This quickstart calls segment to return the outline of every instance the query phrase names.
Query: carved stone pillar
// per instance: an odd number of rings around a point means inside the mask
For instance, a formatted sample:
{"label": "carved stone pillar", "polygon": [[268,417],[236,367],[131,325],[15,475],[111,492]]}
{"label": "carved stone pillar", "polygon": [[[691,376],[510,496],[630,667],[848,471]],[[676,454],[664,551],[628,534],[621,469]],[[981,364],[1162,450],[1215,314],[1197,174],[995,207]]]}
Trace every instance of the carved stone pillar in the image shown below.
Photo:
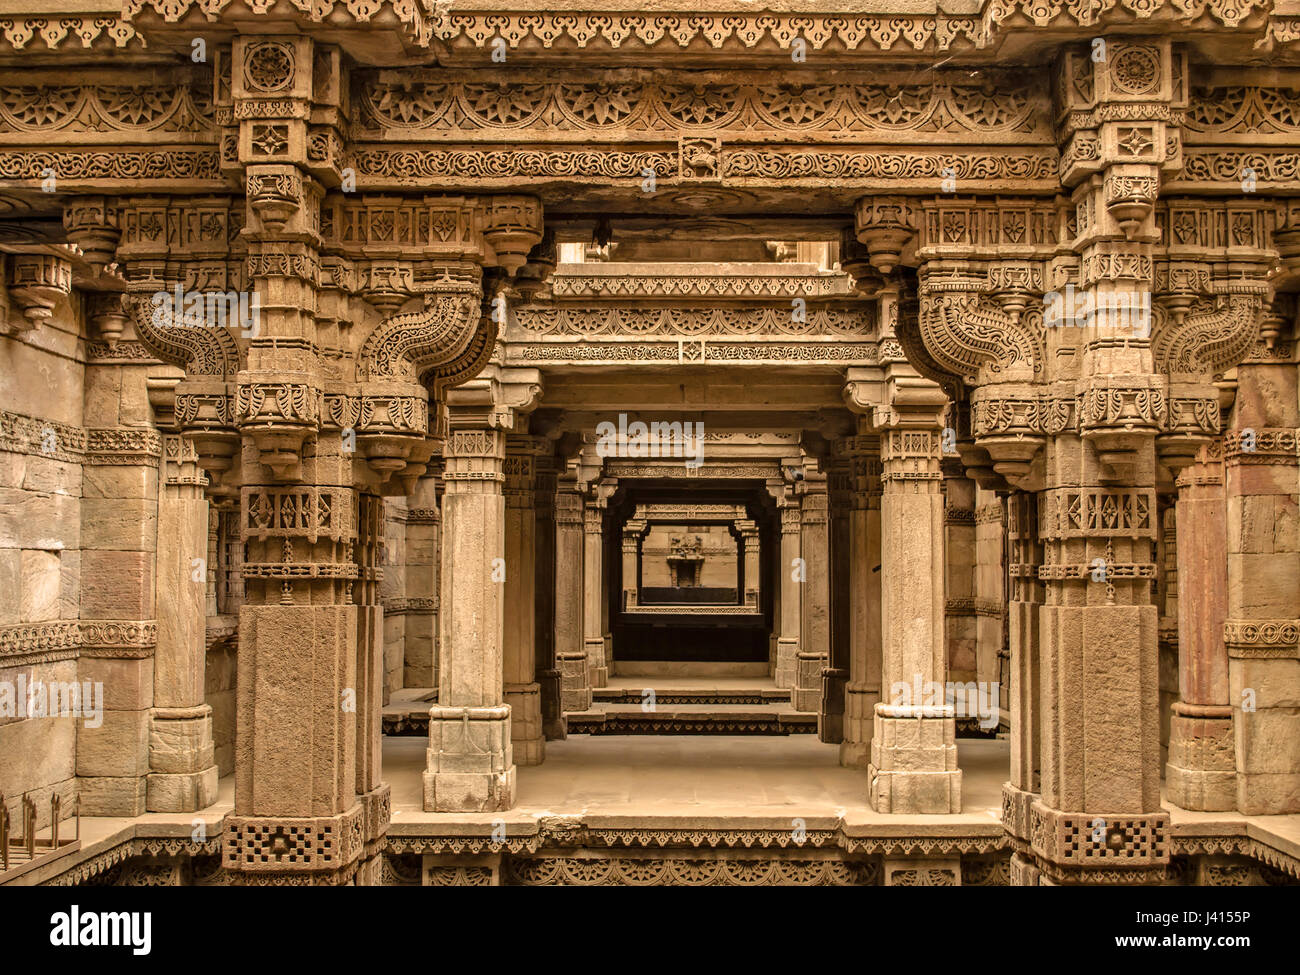
{"label": "carved stone pillar", "polygon": [[[945,511],[945,638],[949,677],[956,685],[985,679],[978,673],[976,653],[976,636],[977,622],[975,602],[977,552],[974,516],[975,498],[975,482],[966,476],[960,460],[955,457],[945,457],[943,462]],[[958,714],[958,720],[968,726],[978,722],[979,715]]]}
{"label": "carved stone pillar", "polygon": [[884,700],[876,706],[869,772],[871,804],[880,813],[949,813],[961,810],[961,774],[957,764],[953,708],[932,692],[946,679],[946,656],[943,638],[944,586],[944,513],[940,465],[942,393],[929,382],[901,377],[891,381],[895,389],[894,407],[881,431],[882,644]]}
{"label": "carved stone pillar", "polygon": [[591,688],[607,687],[608,669],[606,650],[604,608],[605,591],[604,550],[604,520],[609,493],[597,485],[584,500],[583,517],[584,538],[583,561],[583,643]]}
{"label": "carved stone pillar", "polygon": [[876,705],[881,701],[882,632],[881,607],[881,470],[879,437],[862,435],[850,440],[847,448],[851,463],[850,557],[849,564],[850,636],[849,680],[846,686],[844,737],[840,747],[841,766],[867,769],[870,762]]}
{"label": "carved stone pillar", "polygon": [[441,516],[439,510],[440,477],[427,473],[417,483],[415,491],[409,496],[406,529],[407,611],[404,666],[404,686],[410,688],[437,687],[438,602],[439,594]]}
{"label": "carved stone pillar", "polygon": [[796,681],[797,657],[801,632],[800,615],[805,572],[801,558],[801,513],[799,500],[784,494],[778,500],[781,521],[780,560],[778,567],[778,578],[780,593],[780,617],[774,678],[777,688],[793,689]]}
{"label": "carved stone pillar", "polygon": [[[1267,311],[1264,324],[1275,334],[1272,342],[1257,342],[1239,368],[1232,428],[1225,438],[1227,521],[1228,598],[1224,634],[1228,653],[1237,778],[1236,809],[1249,815],[1294,813],[1300,811],[1300,653],[1300,615],[1295,594],[1300,590],[1300,543],[1294,530],[1286,531],[1281,526],[1295,524],[1300,503],[1300,407],[1298,403],[1294,296],[1287,296]],[[1192,598],[1180,578],[1181,599]]]}
{"label": "carved stone pillar", "polygon": [[541,687],[535,679],[536,655],[535,641],[537,521],[535,502],[538,461],[550,446],[545,438],[511,434],[507,439],[505,466],[505,605],[511,608],[505,616],[504,649],[505,702],[511,707],[512,739],[516,763],[520,765],[541,765],[544,753],[541,709]]}
{"label": "carved stone pillar", "polygon": [[202,489],[208,480],[198,466],[193,444],[171,433],[163,437],[162,484],[158,505],[158,555],[157,559],[158,643],[154,659],[154,686],[152,719],[149,737],[149,774],[147,780],[147,808],[154,812],[189,812],[204,808],[217,800],[218,771],[214,761],[211,709],[204,701],[206,664],[205,617],[207,562],[193,553],[206,549],[208,532],[208,505]]}
{"label": "carved stone pillar", "polygon": [[844,453],[845,440],[837,439],[832,444],[833,456],[828,466],[829,566],[830,636],[828,664],[822,671],[818,729],[820,741],[838,745],[844,740],[845,689],[849,676],[851,611],[850,596],[851,465]]}
{"label": "carved stone pillar", "polygon": [[560,476],[557,483],[555,513],[556,520],[555,631],[556,658],[561,680],[561,707],[564,712],[581,712],[590,710],[592,699],[587,656],[583,636],[585,538],[582,494],[574,472]]}
{"label": "carved stone pillar", "polygon": [[792,700],[794,711],[817,712],[821,703],[822,671],[829,661],[831,616],[830,595],[829,504],[826,475],[808,467],[800,485],[802,489],[801,518],[801,555],[803,562],[804,581],[801,587],[800,638]]}
{"label": "carved stone pillar", "polygon": [[622,557],[622,580],[621,584],[622,594],[621,604],[625,610],[635,608],[638,604],[638,577],[640,542],[646,527],[645,520],[630,519],[623,526],[621,547]]}
{"label": "carved stone pillar", "polygon": [[1168,801],[1184,808],[1199,810],[1230,810],[1236,806],[1236,776],[1231,707],[1229,703],[1229,661],[1222,634],[1228,599],[1226,515],[1221,439],[1202,447],[1195,461],[1177,473],[1178,497],[1176,511],[1178,586],[1185,597],[1178,600],[1179,700],[1173,705],[1166,782]]}
{"label": "carved stone pillar", "polygon": [[741,519],[734,524],[741,535],[743,588],[741,599],[744,605],[759,609],[761,605],[761,569],[760,534],[757,524],[749,519]]}
{"label": "carved stone pillar", "polygon": [[503,699],[503,588],[508,573],[505,555],[505,501],[503,493],[506,434],[491,417],[460,413],[451,406],[449,438],[444,449],[441,646],[438,701],[430,710],[428,755],[424,781],[424,808],[428,811],[494,811],[512,808],[515,797],[515,764],[512,745],[510,708]]}
{"label": "carved stone pillar", "polygon": [[1030,810],[1041,789],[1042,705],[1039,614],[1043,600],[1043,585],[1038,576],[1043,556],[1038,537],[1037,496],[1031,492],[1015,491],[1006,495],[1006,524],[1009,591],[1007,607],[1010,662],[1010,778],[1003,787],[1002,820],[1015,848],[1014,857],[1022,870],[1035,871],[1030,850]]}
{"label": "carved stone pillar", "polygon": [[537,681],[540,687],[543,735],[546,740],[563,740],[567,735],[567,727],[561,702],[561,676],[556,657],[556,518],[555,505],[559,461],[549,452],[536,458],[536,470],[534,500],[537,522],[535,561],[535,664]]}
{"label": "carved stone pillar", "polygon": [[1010,711],[1010,675],[1002,665],[1009,657],[1005,637],[1007,607],[1004,508],[1002,501],[994,492],[982,487],[976,487],[974,516],[976,555],[974,579],[974,611],[976,615],[975,646],[976,679],[991,688],[996,687],[997,699],[990,702],[1003,711]]}

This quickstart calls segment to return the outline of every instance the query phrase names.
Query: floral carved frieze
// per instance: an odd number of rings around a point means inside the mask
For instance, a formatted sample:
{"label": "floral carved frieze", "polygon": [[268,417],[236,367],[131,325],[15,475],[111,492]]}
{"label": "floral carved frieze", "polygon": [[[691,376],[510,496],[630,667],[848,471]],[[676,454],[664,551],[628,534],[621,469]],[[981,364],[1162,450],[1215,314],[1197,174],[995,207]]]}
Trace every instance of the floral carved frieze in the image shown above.
{"label": "floral carved frieze", "polygon": [[221,178],[218,154],[215,149],[115,149],[111,151],[81,150],[52,151],[36,150],[0,150],[0,179],[43,181],[52,170],[55,178],[69,181],[106,179],[148,181],[178,180],[219,182]]}
{"label": "floral carved frieze", "polygon": [[[942,178],[964,179],[966,187],[997,186],[1007,179],[1041,183],[1045,189],[1056,187],[1057,152],[1049,147],[1021,150],[992,148],[961,153],[940,151],[864,151],[835,147],[728,147],[724,142],[712,171],[720,180],[833,180],[878,181],[882,186],[897,187],[900,181],[917,186],[938,187]],[[486,180],[495,187],[530,178],[578,178],[596,180],[642,180],[649,172],[662,179],[676,177],[689,170],[678,151],[632,151],[603,147],[519,149],[511,146],[399,148],[380,147],[371,143],[358,148],[353,159],[359,184],[405,186],[430,180],[460,186]]]}
{"label": "floral carved frieze", "polygon": [[823,336],[858,336],[875,334],[874,316],[870,307],[854,308],[812,307],[800,316],[792,315],[790,305],[731,308],[646,308],[621,305],[612,308],[527,305],[515,308],[512,325],[506,331],[507,341],[525,340],[537,336],[595,335],[632,337],[689,335],[730,336],[752,335]]}
{"label": "floral carved frieze", "polygon": [[172,132],[183,133],[214,132],[210,80],[194,83],[122,85],[34,84],[0,84],[0,134],[20,135],[29,133],[47,135],[57,132],[85,134],[111,132],[120,134]]}
{"label": "floral carved frieze", "polygon": [[926,84],[908,84],[906,74],[895,84],[844,81],[817,85],[804,79],[783,83],[773,76],[753,85],[723,80],[675,84],[636,79],[552,80],[548,74],[496,84],[476,81],[449,81],[432,74],[426,82],[406,74],[391,78],[387,72],[362,80],[360,100],[369,129],[404,139],[495,135],[588,133],[626,139],[630,130],[667,134],[705,130],[732,134],[812,132],[869,132],[886,139],[889,133],[964,133],[965,138],[983,142],[984,137],[1051,142],[1045,97],[1031,85],[1006,75],[971,84],[967,74],[938,73]]}
{"label": "floral carved frieze", "polygon": [[1300,90],[1293,88],[1239,85],[1213,88],[1194,88],[1184,123],[1187,141],[1191,143],[1214,142],[1226,137],[1229,142],[1248,137],[1251,142],[1262,136],[1293,136],[1300,132]]}

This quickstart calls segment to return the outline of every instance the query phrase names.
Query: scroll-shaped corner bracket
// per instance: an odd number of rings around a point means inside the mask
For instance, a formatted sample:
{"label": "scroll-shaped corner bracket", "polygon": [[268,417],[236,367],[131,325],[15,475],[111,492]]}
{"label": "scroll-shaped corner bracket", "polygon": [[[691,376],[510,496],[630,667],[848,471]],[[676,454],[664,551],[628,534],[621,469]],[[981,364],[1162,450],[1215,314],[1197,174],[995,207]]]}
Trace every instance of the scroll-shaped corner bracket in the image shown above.
{"label": "scroll-shaped corner bracket", "polygon": [[1158,369],[1168,377],[1193,375],[1207,378],[1218,375],[1240,363],[1260,336],[1267,289],[1262,286],[1259,290],[1236,291],[1193,302],[1181,315],[1167,314],[1157,316],[1151,339],[1152,352]]}
{"label": "scroll-shaped corner bracket", "polygon": [[[186,379],[206,378],[232,382],[242,366],[239,346],[228,328],[185,317],[182,310],[173,307],[170,293],[161,291],[153,294],[127,293],[122,297],[123,307],[130,317],[140,342],[158,359],[178,365],[185,371]],[[158,300],[160,294],[167,300]]]}
{"label": "scroll-shaped corner bracket", "polygon": [[900,307],[895,330],[897,338],[908,362],[921,375],[939,385],[949,399],[955,402],[964,398],[966,377],[959,372],[950,371],[938,362],[930,353],[922,337],[919,320],[915,305],[909,303]]}
{"label": "scroll-shaped corner bracket", "polygon": [[358,365],[362,380],[393,380],[417,383],[422,372],[431,369],[439,370],[462,359],[478,335],[482,293],[477,282],[450,279],[433,283],[425,296],[424,307],[417,311],[393,316],[383,321],[366,340],[361,349]]}
{"label": "scroll-shaped corner bracket", "polygon": [[[1044,352],[1039,313],[1031,309],[1012,316],[991,297],[979,292],[921,286],[917,319],[918,336],[935,368],[967,385],[1030,379],[1042,371]],[[900,315],[899,331],[901,340],[906,316]]]}

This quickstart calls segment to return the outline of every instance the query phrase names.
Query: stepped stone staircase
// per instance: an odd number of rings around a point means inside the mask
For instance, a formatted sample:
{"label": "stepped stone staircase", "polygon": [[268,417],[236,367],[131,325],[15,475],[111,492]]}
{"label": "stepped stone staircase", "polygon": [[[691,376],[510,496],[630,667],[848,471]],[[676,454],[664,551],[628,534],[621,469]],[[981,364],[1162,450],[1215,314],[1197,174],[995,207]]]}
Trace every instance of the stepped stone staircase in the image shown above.
{"label": "stepped stone staircase", "polygon": [[769,679],[748,678],[613,677],[607,687],[594,690],[591,711],[567,714],[569,734],[618,735],[786,735],[794,733],[817,733],[817,714],[792,711],[789,691],[776,688]]}
{"label": "stepped stone staircase", "polygon": [[[817,714],[796,712],[791,707],[789,690],[778,689],[769,678],[706,678],[637,676],[610,678],[609,687],[594,689],[592,710],[567,713],[568,734],[617,735],[779,735],[817,734]],[[385,735],[416,736],[427,734],[429,705],[437,693],[427,689],[409,689],[396,692],[383,714],[383,731]]]}

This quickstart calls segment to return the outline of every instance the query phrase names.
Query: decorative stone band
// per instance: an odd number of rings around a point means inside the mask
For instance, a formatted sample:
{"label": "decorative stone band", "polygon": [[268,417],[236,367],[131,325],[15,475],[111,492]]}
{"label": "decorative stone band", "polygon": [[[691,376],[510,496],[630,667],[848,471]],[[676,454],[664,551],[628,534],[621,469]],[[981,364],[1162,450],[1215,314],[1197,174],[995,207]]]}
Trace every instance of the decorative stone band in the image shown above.
{"label": "decorative stone band", "polygon": [[1224,625],[1224,640],[1231,658],[1300,658],[1300,619],[1253,620],[1227,619]]}
{"label": "decorative stone band", "polygon": [[1156,538],[1156,493],[1154,489],[1136,489],[1129,491],[1077,488],[1060,488],[1041,492],[1039,507],[1039,538],[1045,539],[1085,538],[1090,537]]}
{"label": "decorative stone band", "polygon": [[1029,834],[1032,851],[1043,860],[1062,867],[1087,868],[1151,868],[1166,865],[1169,860],[1169,814],[1164,812],[1141,814],[1122,813],[1112,814],[1063,812],[1048,808],[1040,801],[1034,801],[1029,808]]}
{"label": "decorative stone band", "polygon": [[[985,5],[983,16],[905,14],[898,16],[861,16],[815,13],[743,13],[605,12],[589,14],[454,12],[433,22],[432,35],[454,47],[472,44],[480,48],[494,38],[503,38],[510,47],[551,49],[562,38],[584,49],[597,39],[611,47],[663,45],[706,50],[767,48],[788,49],[798,39],[813,49],[886,50],[946,51],[952,48],[984,48],[1013,25],[1097,27],[1102,22],[1136,13],[1142,17],[1204,18],[1208,22],[1235,28],[1265,6],[1262,0],[1124,0],[1098,8],[1031,0],[1000,0]],[[1291,36],[1286,27],[1278,27],[1278,39]],[[128,7],[142,5],[145,0],[132,0]]]}
{"label": "decorative stone band", "polygon": [[1243,430],[1233,430],[1224,434],[1224,459],[1230,465],[1250,464],[1255,465],[1300,466],[1300,437],[1294,428],[1259,428],[1251,431]]}
{"label": "decorative stone band", "polygon": [[662,340],[589,341],[584,339],[546,342],[508,343],[506,347],[506,363],[577,362],[588,364],[626,364],[630,362],[678,363],[812,362],[822,364],[869,365],[881,362],[882,348],[874,342],[848,342],[811,339],[802,343],[755,340],[678,338]]}
{"label": "decorative stone band", "polygon": [[945,600],[945,615],[951,617],[976,615],[975,597],[951,597]]}
{"label": "decorative stone band", "polygon": [[437,611],[437,601],[435,597],[417,597],[413,598],[400,598],[386,599],[381,603],[386,616],[399,615],[430,615]]}
{"label": "decorative stone band", "polygon": [[205,181],[212,193],[228,189],[221,174],[217,149],[140,149],[118,148],[108,152],[98,148],[93,150],[0,150],[0,178],[14,180],[43,180],[45,171],[52,170],[61,187],[72,189],[80,185],[95,189],[101,180],[121,180],[142,191],[151,184],[163,188],[164,181],[185,180],[190,187],[197,181]]}
{"label": "decorative stone band", "polygon": [[436,525],[441,523],[441,514],[437,508],[412,508],[407,510],[406,521],[407,525]]}
{"label": "decorative stone band", "polygon": [[126,657],[145,657],[151,655],[157,643],[157,622],[152,620],[134,621],[94,620],[67,620],[23,624],[0,627],[0,664],[7,667],[72,659],[79,656]]}
{"label": "decorative stone band", "polygon": [[224,823],[223,866],[229,870],[241,872],[341,872],[361,856],[364,844],[363,806],[358,804],[345,813],[330,817],[295,818],[227,816]]}
{"label": "decorative stone band", "polygon": [[[1074,579],[1090,579],[1100,568],[1092,563],[1053,563],[1040,566],[1038,570],[1038,578],[1043,581],[1058,581]],[[1120,579],[1155,579],[1157,566],[1153,563],[1118,563],[1109,561],[1105,563],[1106,582]]]}
{"label": "decorative stone band", "polygon": [[704,605],[693,604],[678,606],[637,606],[622,610],[622,615],[631,616],[677,615],[709,616],[720,615],[745,616],[761,616],[762,612],[753,606],[729,605]]}
{"label": "decorative stone band", "polygon": [[[1016,148],[982,147],[964,153],[924,148],[910,151],[858,150],[840,146],[751,148],[722,146],[717,139],[706,140],[709,169],[704,173],[691,169],[700,140],[683,139],[677,151],[631,151],[595,145],[571,148],[527,149],[467,145],[402,148],[362,144],[353,155],[359,189],[380,190],[432,185],[448,188],[517,189],[528,179],[574,179],[602,183],[644,178],[645,169],[661,179],[745,180],[748,185],[769,181],[795,186],[843,179],[857,191],[914,189],[933,192],[934,184],[950,175],[971,190],[995,191],[1015,179],[1028,191],[1046,192],[1058,188],[1056,153],[1051,147]],[[4,154],[0,154],[0,175],[4,168]]]}
{"label": "decorative stone band", "polygon": [[[624,301],[608,307],[585,307],[534,305],[518,307],[506,331],[507,341],[516,342],[544,335],[622,337],[642,340],[651,334],[697,336],[708,334],[732,338],[752,336],[818,337],[831,336],[852,337],[871,336],[877,331],[871,306],[813,306],[796,318],[790,300],[783,303],[722,308],[638,307]],[[783,286],[780,277],[758,281],[769,289],[801,294],[795,285]],[[647,289],[637,297],[693,297],[687,287],[664,294]],[[712,297],[743,297],[743,293]]]}

